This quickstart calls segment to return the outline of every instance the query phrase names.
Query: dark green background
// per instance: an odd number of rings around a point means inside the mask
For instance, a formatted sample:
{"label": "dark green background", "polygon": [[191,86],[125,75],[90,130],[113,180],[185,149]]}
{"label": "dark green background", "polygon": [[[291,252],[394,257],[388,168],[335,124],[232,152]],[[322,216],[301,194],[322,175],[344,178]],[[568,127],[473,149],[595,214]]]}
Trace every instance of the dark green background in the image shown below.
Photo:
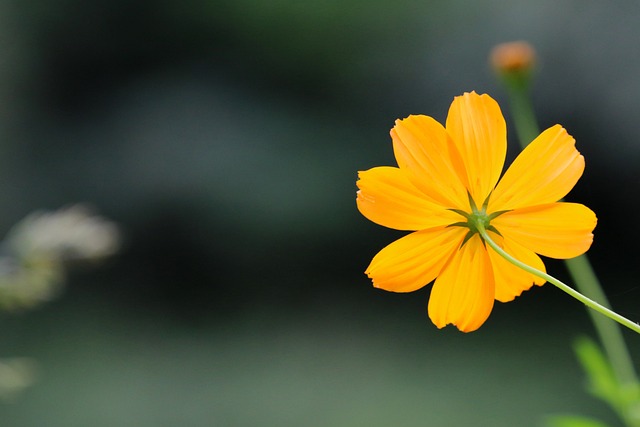
{"label": "dark green background", "polygon": [[[362,272],[376,251],[403,234],[386,230],[363,219],[354,207],[356,171],[394,163],[388,132],[396,118],[425,113],[443,121],[452,98],[465,91],[488,92],[501,103],[511,127],[505,97],[487,65],[488,52],[495,43],[526,38],[537,47],[540,59],[533,98],[543,127],[561,122],[577,140],[587,164],[585,175],[569,198],[594,208],[600,220],[590,255],[616,309],[633,319],[640,319],[635,217],[639,208],[640,107],[639,6],[633,1],[524,1],[230,0],[214,1],[74,0],[2,1],[0,7],[0,226],[4,231],[32,210],[86,201],[121,225],[125,238],[123,251],[99,269],[74,272],[63,297],[33,312],[2,317],[0,356],[34,356],[40,363],[40,381],[11,405],[0,406],[3,425],[19,427],[122,426],[494,426],[539,425],[545,415],[572,411],[611,419],[610,412],[583,392],[583,377],[572,356],[571,342],[577,335],[593,333],[582,306],[550,285],[535,289],[510,304],[497,304],[488,322],[476,333],[464,335],[451,328],[439,332],[426,317],[427,289],[406,296],[374,290]],[[548,262],[550,272],[567,279],[561,263]],[[637,337],[628,336],[635,355],[640,350]],[[509,157],[515,157],[517,144],[511,138]]]}

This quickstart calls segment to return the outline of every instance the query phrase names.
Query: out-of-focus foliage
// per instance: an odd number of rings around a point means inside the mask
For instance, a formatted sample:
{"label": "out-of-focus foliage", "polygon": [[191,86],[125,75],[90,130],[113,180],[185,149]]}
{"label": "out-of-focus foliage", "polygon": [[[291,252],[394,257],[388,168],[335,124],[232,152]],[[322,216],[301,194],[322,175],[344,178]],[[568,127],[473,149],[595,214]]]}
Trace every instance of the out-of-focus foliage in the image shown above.
{"label": "out-of-focus foliage", "polygon": [[28,387],[33,385],[36,381],[37,377],[37,364],[33,359],[25,357],[15,357],[13,358],[6,358],[0,359],[0,400],[4,403],[11,402],[19,398],[21,393]]}
{"label": "out-of-focus foliage", "polygon": [[566,415],[568,416],[558,416],[551,418],[547,421],[549,427],[609,427],[608,425],[597,420],[595,420],[585,417]]}
{"label": "out-of-focus foliage", "polygon": [[[585,177],[573,197],[593,207],[600,219],[592,252],[615,306],[637,318],[636,294],[628,291],[633,284],[634,255],[620,244],[640,238],[619,216],[621,198],[638,179],[638,112],[640,59],[628,53],[637,50],[639,12],[634,2],[482,1],[256,1],[40,0],[0,3],[0,196],[0,229],[7,230],[32,210],[85,200],[126,229],[127,245],[113,261],[96,270],[69,275],[65,297],[25,315],[5,317],[0,333],[2,356],[29,354],[38,360],[42,376],[14,405],[4,408],[6,423],[17,427],[201,425],[299,426],[312,418],[325,426],[394,426],[402,416],[406,426],[487,424],[497,427],[518,425],[543,413],[567,411],[607,418],[608,408],[575,391],[581,377],[567,340],[589,326],[582,310],[546,286],[511,305],[499,305],[485,333],[471,338],[431,329],[425,313],[428,289],[415,295],[379,295],[362,273],[377,248],[399,235],[378,233],[358,215],[354,207],[356,170],[393,161],[388,132],[396,118],[432,111],[445,111],[453,96],[469,90],[488,92],[503,102],[485,59],[491,47],[500,42],[525,38],[537,47],[541,61],[533,96],[543,125],[566,124],[588,162]],[[624,209],[633,213],[640,201],[627,197]],[[461,412],[461,388],[470,395]]]}
{"label": "out-of-focus foliage", "polygon": [[623,419],[630,426],[640,426],[640,384],[636,382],[624,384],[617,380],[612,367],[600,348],[594,341],[587,337],[583,337],[575,341],[574,347],[579,361],[587,375],[588,389],[594,396],[608,403]]}
{"label": "out-of-focus foliage", "polygon": [[[52,212],[34,212],[14,226],[0,245],[2,252],[0,256],[0,310],[15,312],[33,308],[49,300],[58,293],[64,283],[66,272],[73,265],[85,263],[95,263],[115,253],[120,245],[120,232],[114,223],[92,213],[87,206],[75,205]],[[10,358],[0,359],[0,399],[9,400],[34,383],[36,376],[36,362],[30,358]]]}

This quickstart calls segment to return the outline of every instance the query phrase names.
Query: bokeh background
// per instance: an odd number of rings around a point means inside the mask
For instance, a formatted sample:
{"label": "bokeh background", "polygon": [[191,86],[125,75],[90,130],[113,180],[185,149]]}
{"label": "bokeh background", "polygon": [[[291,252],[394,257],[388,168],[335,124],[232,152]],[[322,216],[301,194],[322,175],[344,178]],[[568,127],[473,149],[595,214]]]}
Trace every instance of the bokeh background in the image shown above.
{"label": "bokeh background", "polygon": [[[533,99],[543,127],[561,122],[577,140],[587,162],[586,174],[569,197],[594,208],[600,220],[590,255],[616,309],[633,319],[640,319],[636,214],[639,207],[640,7],[635,1],[387,1],[193,0],[154,2],[147,0],[0,1],[0,229],[5,231],[31,211],[85,201],[121,226],[125,241],[120,252],[97,269],[75,270],[62,296],[35,311],[1,315],[0,356],[33,356],[39,363],[39,381],[10,404],[0,405],[3,425],[19,427],[118,426],[386,426],[540,425],[546,415],[575,411],[612,421],[610,411],[583,391],[584,378],[570,348],[575,336],[594,333],[582,306],[550,285],[536,289],[509,304],[498,304],[488,322],[478,332],[464,335],[451,328],[436,330],[425,314],[429,288],[406,296],[374,290],[362,272],[376,251],[402,234],[369,223],[354,208],[356,171],[394,163],[388,133],[395,119],[422,112],[443,121],[453,96],[472,90],[489,93],[500,102],[511,126],[506,100],[486,61],[495,43],[524,39],[534,44],[540,55]],[[566,279],[562,263],[547,263],[549,271]],[[627,336],[635,356],[640,350],[637,337]],[[510,140],[510,158],[516,155],[516,140]]]}

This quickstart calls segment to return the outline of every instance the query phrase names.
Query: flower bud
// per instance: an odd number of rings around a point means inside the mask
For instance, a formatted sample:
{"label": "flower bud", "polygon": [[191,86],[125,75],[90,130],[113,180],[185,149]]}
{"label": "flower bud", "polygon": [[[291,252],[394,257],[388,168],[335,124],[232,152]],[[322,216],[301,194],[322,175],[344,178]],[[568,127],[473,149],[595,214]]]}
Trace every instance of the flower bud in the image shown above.
{"label": "flower bud", "polygon": [[499,74],[512,73],[524,73],[528,72],[532,69],[535,62],[535,50],[530,44],[524,41],[517,41],[513,42],[509,42],[496,45],[492,50],[490,56],[490,61],[492,66]]}

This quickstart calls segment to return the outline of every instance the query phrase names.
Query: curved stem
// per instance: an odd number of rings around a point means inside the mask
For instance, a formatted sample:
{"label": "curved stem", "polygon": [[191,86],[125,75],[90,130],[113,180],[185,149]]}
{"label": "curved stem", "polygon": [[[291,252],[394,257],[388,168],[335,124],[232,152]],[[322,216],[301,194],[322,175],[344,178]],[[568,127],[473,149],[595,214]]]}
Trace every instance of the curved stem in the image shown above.
{"label": "curved stem", "polygon": [[[619,326],[591,310],[587,310],[614,371],[619,382],[626,385],[636,384],[638,380],[632,359]],[[519,142],[523,150],[540,132],[535,113],[529,94],[530,81],[528,76],[505,76],[504,81],[511,103],[512,114]],[[598,301],[606,308],[610,310],[610,305],[599,281],[586,254],[564,261],[572,279],[580,293]]]}
{"label": "curved stem", "polygon": [[640,325],[618,314],[604,306],[588,298],[579,292],[557,279],[518,260],[510,255],[497,245],[489,236],[483,224],[479,221],[476,225],[479,233],[487,244],[500,255],[508,261],[518,267],[547,281],[594,310],[630,329],[640,334]]}

